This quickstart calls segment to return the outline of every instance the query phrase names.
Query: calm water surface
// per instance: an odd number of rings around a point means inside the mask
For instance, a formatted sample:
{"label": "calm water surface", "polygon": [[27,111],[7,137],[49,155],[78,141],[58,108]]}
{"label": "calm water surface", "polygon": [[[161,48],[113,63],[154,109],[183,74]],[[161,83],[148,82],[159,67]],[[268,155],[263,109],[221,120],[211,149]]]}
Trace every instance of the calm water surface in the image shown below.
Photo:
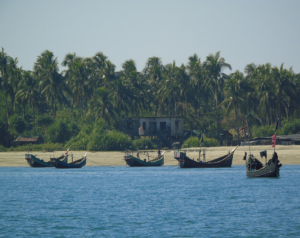
{"label": "calm water surface", "polygon": [[300,237],[300,166],[282,165],[280,179],[270,178],[250,179],[245,176],[245,166],[235,166],[227,169],[179,169],[178,167],[166,166],[154,168],[132,168],[123,166],[115,167],[85,167],[81,169],[67,170],[60,170],[52,168],[32,168],[28,167],[10,168],[0,168],[0,237],[179,237]]}

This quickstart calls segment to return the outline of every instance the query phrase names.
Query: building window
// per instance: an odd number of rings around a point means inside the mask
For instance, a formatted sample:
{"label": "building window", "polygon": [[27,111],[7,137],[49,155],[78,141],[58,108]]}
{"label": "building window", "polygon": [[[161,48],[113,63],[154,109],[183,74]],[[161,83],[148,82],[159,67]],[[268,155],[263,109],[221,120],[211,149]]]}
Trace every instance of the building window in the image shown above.
{"label": "building window", "polygon": [[133,129],[133,122],[127,122],[127,129]]}
{"label": "building window", "polygon": [[166,130],[166,122],[160,122],[160,130]]}
{"label": "building window", "polygon": [[175,121],[175,130],[178,131],[179,121]]}
{"label": "building window", "polygon": [[146,122],[143,122],[143,129],[145,132],[146,128]]}

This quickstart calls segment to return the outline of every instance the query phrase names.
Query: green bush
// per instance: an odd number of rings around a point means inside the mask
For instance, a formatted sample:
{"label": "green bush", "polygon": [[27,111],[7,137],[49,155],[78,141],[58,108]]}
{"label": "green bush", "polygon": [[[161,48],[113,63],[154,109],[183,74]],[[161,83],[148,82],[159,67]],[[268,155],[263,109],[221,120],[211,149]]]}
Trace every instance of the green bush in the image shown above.
{"label": "green bush", "polygon": [[36,120],[36,122],[37,126],[41,127],[50,126],[48,125],[52,124],[53,120],[52,117],[46,114],[47,115],[40,115]]}
{"label": "green bush", "polygon": [[132,146],[132,142],[129,136],[123,133],[116,131],[111,131],[103,134],[93,134],[90,139],[90,141],[88,144],[87,149],[90,151],[121,151],[126,149],[124,148],[130,148],[128,147]]}
{"label": "green bush", "polygon": [[46,144],[32,144],[21,146],[14,147],[10,147],[7,151],[42,151],[62,151],[66,150],[66,147],[59,143],[48,143]]}
{"label": "green bush", "polygon": [[72,150],[87,150],[87,146],[90,140],[90,136],[88,134],[87,135],[85,130],[83,130],[79,132],[79,133],[76,137],[72,137],[66,144],[66,147],[71,149]]}
{"label": "green bush", "polygon": [[254,126],[253,129],[253,137],[261,137],[272,136],[275,132],[275,126]]}
{"label": "green bush", "polygon": [[[300,120],[295,119],[293,120],[288,123],[284,120],[282,121],[281,126],[282,126],[280,130],[279,129],[279,134],[284,135],[288,135],[295,134],[300,132]],[[274,131],[275,133],[275,128]]]}
{"label": "green bush", "polygon": [[138,139],[133,141],[133,145],[135,149],[140,149],[142,150],[146,148],[147,146],[147,149],[155,149],[157,146],[148,138],[140,138],[142,139]]}
{"label": "green bush", "polygon": [[216,147],[220,146],[220,142],[216,139],[214,138],[210,138],[204,137],[203,142],[203,146],[206,147]]}
{"label": "green bush", "polygon": [[197,147],[200,147],[200,139],[199,141],[198,137],[191,137],[186,140],[184,142],[181,148]]}
{"label": "green bush", "polygon": [[70,131],[67,125],[64,121],[61,120],[56,122],[48,128],[47,133],[47,141],[54,143],[64,143],[64,142],[69,140],[71,135]]}
{"label": "green bush", "polygon": [[[199,141],[198,137],[190,137],[183,143],[182,148],[199,147],[200,147],[200,139]],[[203,137],[203,147],[213,147],[220,146],[220,142],[216,139],[215,138],[211,138]]]}
{"label": "green bush", "polygon": [[6,152],[7,150],[5,147],[0,144],[0,152]]}

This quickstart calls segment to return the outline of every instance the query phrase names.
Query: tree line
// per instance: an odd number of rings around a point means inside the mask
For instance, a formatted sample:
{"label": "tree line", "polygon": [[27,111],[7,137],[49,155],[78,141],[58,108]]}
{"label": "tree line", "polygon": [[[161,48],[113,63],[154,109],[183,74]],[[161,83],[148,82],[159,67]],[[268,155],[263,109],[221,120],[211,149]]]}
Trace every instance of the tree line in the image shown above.
{"label": "tree line", "polygon": [[299,105],[300,75],[294,72],[292,68],[286,69],[283,63],[278,67],[268,63],[259,65],[252,63],[245,66],[244,72],[238,71],[226,74],[232,70],[232,66],[221,56],[220,52],[208,55],[203,63],[196,53],[189,57],[186,64],[176,65],[175,61],[169,64],[164,65],[159,57],[150,57],[141,72],[137,71],[135,61],[131,59],[124,62],[120,71],[116,71],[116,66],[101,52],[96,53],[93,57],[80,57],[75,53],[66,55],[61,64],[66,69],[60,72],[58,60],[51,51],[46,50],[38,56],[32,71],[24,70],[18,66],[18,59],[10,57],[2,48],[0,55],[0,99],[1,111],[0,116],[5,122],[8,128],[12,128],[12,120],[16,117],[23,119],[35,133],[39,133],[36,124],[36,118],[44,118],[48,114],[52,121],[56,120],[57,112],[65,112],[76,113],[76,120],[84,123],[86,117],[96,120],[100,117],[108,128],[118,129],[119,117],[146,116],[185,116],[185,129],[214,130],[216,138],[220,140],[220,130],[233,128],[237,131],[246,124],[266,126],[273,124],[279,119],[299,118]]}

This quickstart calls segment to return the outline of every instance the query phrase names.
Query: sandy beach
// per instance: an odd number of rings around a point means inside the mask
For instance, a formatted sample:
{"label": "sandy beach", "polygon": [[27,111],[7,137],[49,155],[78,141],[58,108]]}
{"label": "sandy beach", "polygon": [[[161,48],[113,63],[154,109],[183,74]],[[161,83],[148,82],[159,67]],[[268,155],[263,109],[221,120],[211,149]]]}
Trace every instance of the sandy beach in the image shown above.
{"label": "sandy beach", "polygon": [[[88,152],[87,157],[87,166],[125,166],[125,162],[123,158],[125,152]],[[300,145],[293,145],[291,146],[276,146],[277,153],[282,164],[300,164]],[[18,166],[29,166],[25,160],[25,152],[0,152],[0,167],[5,167],[9,166],[13,167]],[[206,153],[206,162],[224,155],[235,147],[207,147],[209,148],[204,148]],[[249,154],[249,146],[239,146],[235,152],[233,161],[233,165],[243,165],[244,163],[243,158],[245,150]],[[54,152],[29,152],[37,157],[46,161],[49,161],[50,157],[55,157],[63,154],[66,151],[56,151]],[[259,152],[263,150],[267,150],[268,158],[269,160],[272,156],[273,150],[270,145],[265,146],[251,146],[251,153],[255,156],[260,159]],[[165,165],[176,165],[177,161],[173,158],[174,150],[165,151]],[[87,151],[70,151],[69,154],[73,154],[74,160],[81,158]],[[187,154],[191,158],[198,158],[199,153],[193,150],[200,148],[189,148]],[[153,157],[157,155],[157,151],[151,150],[148,155]],[[140,152],[140,158],[147,158],[147,156]],[[135,151],[133,155],[137,155]],[[260,160],[264,163],[264,159]]]}

